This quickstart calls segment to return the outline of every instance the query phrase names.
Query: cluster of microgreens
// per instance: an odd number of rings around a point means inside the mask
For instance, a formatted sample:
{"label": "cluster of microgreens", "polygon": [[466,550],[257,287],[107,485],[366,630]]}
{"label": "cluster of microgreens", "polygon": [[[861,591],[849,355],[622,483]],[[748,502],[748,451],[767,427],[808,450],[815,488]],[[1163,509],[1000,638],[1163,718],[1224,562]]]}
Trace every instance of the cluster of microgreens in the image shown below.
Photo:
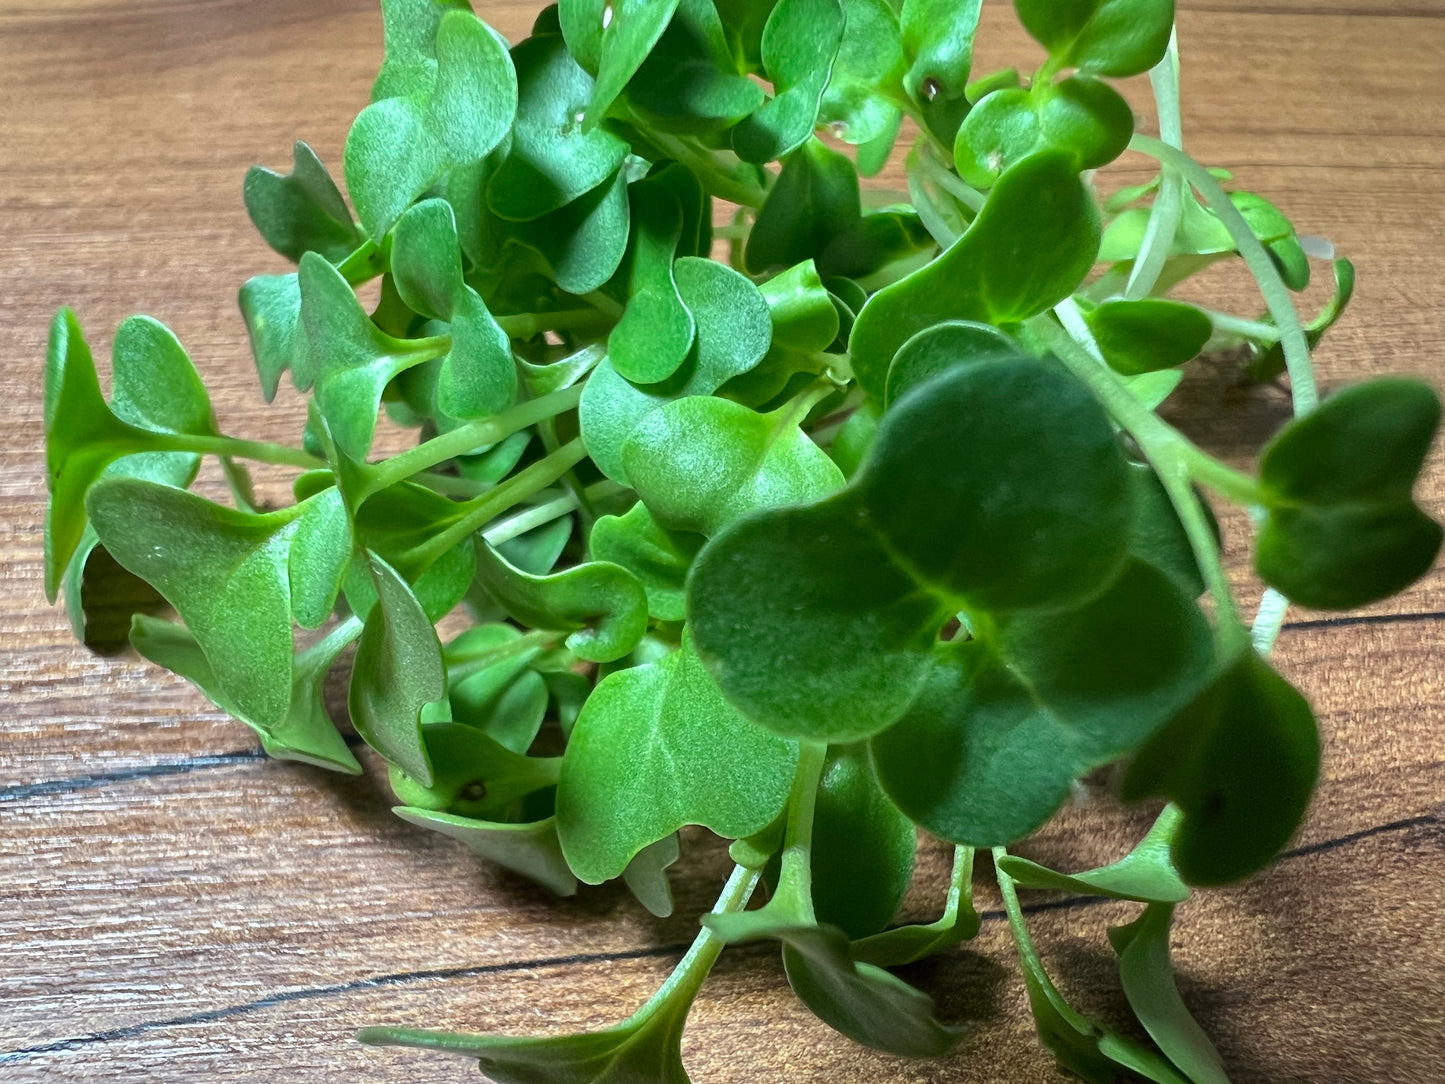
{"label": "cluster of microgreens", "polygon": [[[300,448],[223,436],[190,359],[163,325],[135,316],[116,333],[108,403],[73,313],[56,317],[47,366],[47,583],[88,643],[128,642],[256,730],[269,753],[355,774],[362,769],[323,705],[323,683],[352,645],[348,714],[357,735],[388,764],[400,815],[562,895],[620,876],[647,909],[666,915],[680,827],[699,824],[729,840],[736,869],[674,976],[630,1019],[603,1032],[541,1039],[373,1029],[363,1039],[465,1052],[498,1082],[686,1081],[678,1045],[690,1004],[725,944],[776,939],[798,998],[857,1042],[902,1055],[940,1056],[959,1039],[924,994],[885,969],[949,949],[979,930],[970,895],[976,847],[991,851],[1041,1037],[1065,1068],[1089,1080],[1223,1081],[1221,1062],[1175,992],[1167,947],[1172,911],[1193,886],[1235,881],[1266,865],[1299,824],[1318,774],[1319,738],[1306,701],[1264,661],[1286,603],[1353,608],[1404,588],[1432,564],[1441,536],[1410,495],[1438,419],[1436,396],[1411,380],[1372,380],[1317,403],[1308,352],[1347,303],[1353,271],[1337,260],[1335,301],[1306,327],[1291,306],[1312,268],[1285,216],[1182,153],[1171,0],[1016,0],[1017,15],[1047,56],[1031,80],[1010,69],[969,81],[979,0],[561,0],[513,47],[457,0],[384,0],[386,62],[345,146],[345,179],[359,222],[310,148],[297,143],[293,172],[250,171],[244,199],[259,232],[299,270],[247,281],[239,297],[265,394],[288,372],[311,406]],[[1154,1047],[1126,1039],[1071,1009],[1045,972],[1026,931],[1016,887],[1109,896],[1145,905],[1133,924],[1109,930],[1124,989]],[[1248,476],[1209,458],[1154,413],[1200,352],[1244,345],[1260,378],[1288,375],[1296,412]],[[1123,759],[1122,797],[1169,801],[1148,837],[1117,864],[1068,876],[1004,852],[1053,815],[1083,773]],[[1251,637],[1231,596],[1199,486],[1251,511],[1257,573],[1272,587]],[[1256,277],[1269,313],[1245,320],[1160,296],[1207,265],[1236,257]],[[918,826],[958,848],[942,918],[890,928],[911,878]],[[1087,174],[1130,149],[1158,159],[1159,178],[1099,202]],[[240,459],[301,468],[289,507],[257,508]],[[1133,111],[1104,79],[1151,72],[1162,138],[1135,135]],[[906,122],[908,196],[859,191],[888,161]],[[219,456],[234,494],[229,507],[187,491],[203,456]],[[380,410],[420,437],[393,458],[371,458]],[[443,644],[435,623],[461,612],[471,626]],[[380,277],[380,302],[368,315],[354,288]],[[760,880],[772,889],[764,907],[745,909]]]}

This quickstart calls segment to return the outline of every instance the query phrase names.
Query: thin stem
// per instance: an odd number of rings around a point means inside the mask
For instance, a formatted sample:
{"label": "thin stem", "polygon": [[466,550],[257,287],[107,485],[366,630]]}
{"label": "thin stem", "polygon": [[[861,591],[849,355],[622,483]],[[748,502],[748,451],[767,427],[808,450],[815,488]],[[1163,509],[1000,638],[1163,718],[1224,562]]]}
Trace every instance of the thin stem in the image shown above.
{"label": "thin stem", "polygon": [[1021,963],[1030,976],[1044,991],[1051,993],[1054,1006],[1067,1021],[1082,1033],[1089,1033],[1093,1026],[1065,1002],[1046,972],[1028,930],[1013,880],[999,866],[999,860],[1008,855],[1005,848],[995,846],[992,850],[997,882]]}
{"label": "thin stem", "polygon": [[554,645],[564,637],[565,633],[541,630],[535,630],[502,645],[454,659],[445,656],[447,683],[452,686],[499,663],[522,656],[538,654]]}
{"label": "thin stem", "polygon": [[1271,586],[1263,592],[1255,618],[1251,628],[1251,640],[1255,650],[1262,656],[1268,656],[1281,630],[1290,604],[1288,598]]}
{"label": "thin stem", "polygon": [[943,915],[939,921],[939,925],[953,926],[956,922],[965,898],[971,896],[972,878],[975,855],[975,848],[967,846],[956,846],[949,887]]}
{"label": "thin stem", "polygon": [[936,159],[931,149],[920,150],[917,159],[918,163],[927,174],[930,180],[975,214],[982,209],[987,200],[986,194],[970,186],[961,179],[945,164]]}
{"label": "thin stem", "polygon": [[[538,527],[568,514],[578,507],[576,494],[569,492],[554,499],[527,509],[484,530],[482,535],[488,543],[498,546]],[[626,491],[626,487],[610,480],[604,479],[586,488],[585,492],[588,500],[594,502]]]}
{"label": "thin stem", "polygon": [[720,160],[715,153],[683,136],[675,136],[654,130],[648,130],[645,137],[666,154],[698,172],[713,195],[732,203],[757,209],[761,207],[766,198],[767,188],[743,175],[751,169],[740,161],[734,168]]}
{"label": "thin stem", "polygon": [[[1124,292],[1125,299],[1136,300],[1148,297],[1154,289],[1170,254],[1182,215],[1183,203],[1183,179],[1176,168],[1166,165],[1161,168],[1160,187],[1153,205],[1142,243]],[[1176,35],[1172,30],[1165,56],[1150,72],[1162,142],[1182,151],[1182,120],[1180,106],[1180,70]]]}
{"label": "thin stem", "polygon": [[312,469],[327,467],[327,462],[303,450],[276,443],[245,440],[223,436],[205,436],[177,433],[153,433],[156,445],[163,449],[246,459],[268,463]]}
{"label": "thin stem", "polygon": [[377,465],[364,491],[364,495],[370,495],[453,458],[494,444],[512,434],[575,407],[580,399],[583,385],[576,385],[512,407],[495,415],[469,423],[432,439]]}
{"label": "thin stem", "polygon": [[1233,502],[1246,506],[1256,506],[1263,503],[1263,495],[1256,480],[1220,462],[1191,443],[1184,450],[1190,476],[1195,481],[1207,486]]}
{"label": "thin stem", "polygon": [[614,321],[608,315],[593,308],[585,309],[574,309],[548,313],[528,313],[494,317],[497,324],[511,339],[529,339],[548,331],[600,330],[611,326]]}
{"label": "thin stem", "polygon": [[1206,203],[1228,230],[1239,252],[1255,279],[1278,331],[1290,377],[1295,416],[1309,414],[1318,404],[1318,392],[1313,372],[1308,341],[1287,287],[1271,258],[1242,215],[1207,169],[1179,150],[1151,137],[1135,135],[1130,143],[1131,149],[1147,154],[1179,171],[1203,197]]}
{"label": "thin stem", "polygon": [[1028,330],[1038,336],[1075,376],[1084,382],[1118,423],[1133,435],[1149,462],[1153,465],[1180,519],[1216,606],[1217,636],[1222,654],[1228,655],[1247,641],[1248,635],[1237,610],[1212,528],[1191,485],[1191,479],[1209,457],[1160,419],[1131,393],[1115,376],[1069,336],[1051,317],[1044,315],[1026,321]]}
{"label": "thin stem", "polygon": [[298,653],[296,664],[298,671],[315,661],[328,658],[336,654],[345,646],[360,636],[363,628],[363,618],[352,614],[337,625],[320,639]]}
{"label": "thin stem", "polygon": [[1204,310],[1209,317],[1215,332],[1230,335],[1234,335],[1261,342],[1274,343],[1280,340],[1280,330],[1272,324],[1240,318],[1227,314],[1208,310]]}
{"label": "thin stem", "polygon": [[[638,1021],[649,1016],[670,999],[680,995],[690,1002],[697,992],[727,943],[708,927],[704,925],[685,955],[665,982],[626,1023]],[[736,865],[711,912],[715,914],[735,913],[744,909],[761,878],[762,872]]]}
{"label": "thin stem", "polygon": [[449,526],[416,547],[407,554],[407,560],[423,570],[455,546],[465,541],[499,514],[555,482],[587,455],[581,439],[577,438],[499,484],[494,489],[471,502],[458,507],[464,513]]}
{"label": "thin stem", "polygon": [[797,771],[789,800],[778,885],[772,902],[792,916],[798,923],[809,924],[816,922],[811,893],[811,844],[817,792],[827,754],[826,742],[801,741]]}

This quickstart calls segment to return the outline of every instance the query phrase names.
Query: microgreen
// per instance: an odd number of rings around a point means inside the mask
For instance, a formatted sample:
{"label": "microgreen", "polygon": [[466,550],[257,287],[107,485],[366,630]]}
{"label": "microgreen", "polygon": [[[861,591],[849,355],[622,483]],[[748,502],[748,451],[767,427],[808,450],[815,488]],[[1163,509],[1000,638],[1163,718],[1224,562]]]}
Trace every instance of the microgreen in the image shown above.
{"label": "microgreen", "polygon": [[[287,371],[311,408],[295,447],[224,435],[185,349],[154,319],[133,316],[115,334],[108,401],[75,313],[55,317],[46,364],[46,590],[97,649],[124,640],[256,731],[268,753],[347,773],[363,769],[323,697],[329,675],[351,668],[345,720],[385,768],[399,816],[563,896],[617,878],[656,916],[674,911],[669,872],[706,830],[729,841],[735,870],[673,976],[630,1018],[605,1030],[541,1038],[368,1028],[362,1040],[464,1053],[496,1082],[686,1081],[681,1032],[710,967],[730,942],[773,940],[800,1001],[844,1036],[896,1055],[943,1056],[959,1039],[930,996],[887,969],[950,951],[979,932],[972,887],[977,849],[988,847],[1042,1043],[1075,1076],[1218,1084],[1227,1072],[1174,983],[1168,931],[1195,887],[1239,881],[1266,866],[1302,823],[1325,755],[1308,701],[1264,659],[1289,602],[1339,610],[1398,593],[1431,568],[1442,534],[1412,495],[1440,418],[1436,393],[1412,379],[1377,379],[1319,397],[1309,354],[1347,310],[1355,268],[1336,259],[1334,298],[1306,324],[1291,301],[1312,279],[1306,247],[1282,210],[1183,154],[1172,2],[1165,0],[1016,0],[1017,16],[1044,53],[1033,73],[972,71],[977,0],[565,0],[509,45],[459,0],[383,0],[385,63],[345,145],[346,199],[315,152],[298,142],[289,174],[256,167],[245,177],[245,205],[264,240],[297,270],[250,279],[238,297],[265,399]],[[1029,938],[1020,890],[1105,896],[1143,909],[1107,934],[1147,1043],[1126,1039],[1073,1008]],[[1286,379],[1296,413],[1245,470],[1210,457],[1156,413],[1200,353],[1243,346],[1259,381]],[[1005,851],[1047,822],[1083,775],[1113,764],[1126,802],[1168,801],[1139,845],[1113,863],[1069,874]],[[1272,593],[1249,631],[1221,559],[1214,500],[1249,512],[1255,568]],[[1207,265],[1234,258],[1258,280],[1266,316],[1222,313],[1170,294]],[[899,924],[922,829],[954,845],[954,870],[936,921]],[[1129,148],[1159,160],[1159,177],[1101,199],[1090,178]],[[1135,134],[1133,108],[1108,80],[1150,71],[1161,139]],[[290,504],[259,506],[242,461],[294,473]],[[864,187],[903,139],[908,200]],[[206,455],[220,459],[230,503],[189,491]],[[382,414],[417,440],[383,455]],[[379,302],[368,312],[357,289],[379,279]]]}

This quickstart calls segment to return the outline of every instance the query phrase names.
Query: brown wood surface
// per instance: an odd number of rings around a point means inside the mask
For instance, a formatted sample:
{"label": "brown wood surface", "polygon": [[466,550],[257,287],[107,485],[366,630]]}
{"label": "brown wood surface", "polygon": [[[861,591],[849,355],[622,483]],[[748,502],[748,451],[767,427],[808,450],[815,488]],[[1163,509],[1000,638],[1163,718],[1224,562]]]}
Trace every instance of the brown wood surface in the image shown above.
{"label": "brown wood surface", "polygon": [[[0,1080],[459,1081],[477,1078],[464,1060],[362,1048],[348,1038],[359,1025],[382,1022],[520,1033],[597,1026],[626,1014],[665,975],[726,872],[722,851],[699,841],[678,884],[679,915],[659,922],[607,888],[561,903],[392,818],[376,777],[351,780],[260,757],[250,734],[179,682],[132,657],[100,658],[83,651],[41,593],[42,452],[41,370],[47,321],[58,304],[73,304],[103,359],[115,324],[129,312],[150,312],[174,328],[200,364],[227,431],[276,440],[293,435],[301,415],[295,398],[263,410],[233,295],[245,277],[282,266],[251,231],[240,200],[241,173],[256,160],[283,167],[293,138],[306,138],[333,164],[380,57],[380,22],[370,0],[0,0],[0,574]],[[1280,663],[1316,703],[1327,746],[1323,787],[1295,849],[1250,885],[1200,895],[1180,909],[1174,947],[1186,999],[1217,1039],[1236,1081],[1429,1082],[1445,1080],[1445,824],[1441,656],[1445,579],[1440,573],[1362,615],[1295,614],[1277,649]],[[1305,232],[1330,236],[1359,266],[1357,303],[1317,358],[1325,387],[1392,370],[1445,379],[1445,4],[1438,0],[1206,0],[1181,4],[1187,142],[1194,154],[1282,204]],[[755,948],[726,953],[694,1016],[685,1051],[696,1082],[1039,1082],[1061,1079],[1034,1041],[1004,924],[991,911],[978,942],[910,972],[971,1035],[950,1059],[911,1063],[858,1049],[813,1020],[792,1000],[773,955]],[[1113,1021],[1124,1016],[1103,928],[1131,909],[1041,898],[1032,924],[1048,963],[1077,1005]],[[1245,458],[1284,413],[1278,392],[1240,389],[1225,367],[1202,366],[1171,416],[1220,453]],[[1063,814],[1023,851],[1074,868],[1120,854],[1142,827],[1139,815],[1102,801]],[[999,1],[988,8],[981,63],[1029,65],[1036,56]],[[940,897],[947,855],[926,846],[908,913],[929,916]],[[477,8],[512,37],[528,24],[532,5],[510,0]],[[1437,454],[1421,492],[1429,509],[1445,513],[1445,476]],[[1248,315],[1257,304],[1235,279],[1220,279],[1221,294]],[[1245,523],[1226,520],[1235,566],[1243,567]],[[1142,177],[1141,162],[1125,161],[1120,176]],[[998,899],[980,882],[981,907]]]}

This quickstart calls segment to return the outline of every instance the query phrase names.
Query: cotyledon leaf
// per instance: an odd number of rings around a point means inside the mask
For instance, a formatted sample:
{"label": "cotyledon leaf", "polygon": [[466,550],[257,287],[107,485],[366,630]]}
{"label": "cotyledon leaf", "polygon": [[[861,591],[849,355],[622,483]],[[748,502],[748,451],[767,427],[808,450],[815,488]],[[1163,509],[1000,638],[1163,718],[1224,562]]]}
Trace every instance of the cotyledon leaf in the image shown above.
{"label": "cotyledon leaf", "polygon": [[820,256],[836,238],[850,228],[862,216],[857,174],[850,160],[813,137],[788,156],[758,215],[745,249],[745,263],[750,272],[759,273],[775,267],[788,267]]}
{"label": "cotyledon leaf", "polygon": [[758,109],[765,99],[763,88],[739,72],[738,61],[729,47],[719,15],[712,0],[681,0],[668,27],[627,86],[628,105],[660,130],[686,133],[707,132],[729,127]]}
{"label": "cotyledon leaf", "polygon": [[928,128],[945,143],[950,143],[969,105],[965,94],[971,69],[973,46],[983,0],[903,0],[900,10],[901,39],[907,68],[903,76],[903,87],[923,113]]}
{"label": "cotyledon leaf", "polygon": [[420,808],[402,806],[392,809],[397,816],[408,823],[446,835],[464,844],[477,855],[525,877],[563,897],[575,895],[578,882],[568,867],[558,844],[554,817],[531,823],[507,823],[491,822]]}
{"label": "cotyledon leaf", "polygon": [[914,334],[943,320],[969,320],[995,324],[1020,321],[1047,309],[1072,293],[1092,267],[1098,250],[1100,225],[1095,203],[1079,179],[1073,159],[1065,152],[1049,151],[1026,158],[1003,174],[969,229],[935,261],[872,295],[855,322],[849,344],[856,376],[866,391],[881,398],[894,354]]}
{"label": "cotyledon leaf", "polygon": [[1181,902],[1189,896],[1189,888],[1179,877],[1170,857],[1170,848],[1183,815],[1176,807],[1167,805],[1143,840],[1119,861],[1106,866],[1073,874],[1060,873],[1014,854],[1004,855],[995,863],[1021,887],[1170,904]]}
{"label": "cotyledon leaf", "polygon": [[692,345],[695,329],[693,316],[679,295],[673,268],[683,228],[683,211],[677,198],[664,186],[643,180],[632,186],[629,196],[633,226],[627,271],[629,295],[623,315],[608,337],[608,358],[619,375],[636,383],[651,384],[671,377],[685,359]]}
{"label": "cotyledon leaf", "polygon": [[593,526],[590,538],[590,549],[595,558],[625,567],[641,581],[646,592],[650,616],[663,621],[682,621],[685,617],[685,579],[693,559],[705,540],[691,532],[669,530],[658,524],[643,501],[639,501],[623,516],[602,516]]}
{"label": "cotyledon leaf", "polygon": [[1018,17],[1030,34],[1046,48],[1057,63],[1108,76],[1123,77],[1144,73],[1163,58],[1174,22],[1174,0],[1014,0]]}
{"label": "cotyledon leaf", "polygon": [[619,875],[638,852],[687,824],[701,824],[730,839],[750,835],[773,821],[788,797],[797,758],[796,746],[755,727],[724,700],[685,636],[681,649],[658,662],[613,673],[597,686],[574,726],[563,761],[557,796],[558,831],[569,865],[584,882],[599,883]]}
{"label": "cotyledon leaf", "polygon": [[244,202],[253,223],[272,248],[295,263],[304,251],[316,251],[332,262],[340,262],[361,243],[362,238],[341,195],[329,173],[309,145],[298,140],[293,147],[293,170],[285,176],[260,166],[253,167],[246,173],[243,190]]}
{"label": "cotyledon leaf", "polygon": [[678,5],[678,0],[606,0],[601,20],[602,26],[595,85],[584,114],[584,125],[596,125],[606,114],[627,83],[642,64],[666,29]]}
{"label": "cotyledon leaf", "polygon": [[733,146],[739,157],[748,162],[759,163],[780,159],[809,139],[817,122],[822,98],[842,41],[845,17],[841,0],[778,0],[767,19],[761,43],[763,65],[776,93],[733,129]]}

